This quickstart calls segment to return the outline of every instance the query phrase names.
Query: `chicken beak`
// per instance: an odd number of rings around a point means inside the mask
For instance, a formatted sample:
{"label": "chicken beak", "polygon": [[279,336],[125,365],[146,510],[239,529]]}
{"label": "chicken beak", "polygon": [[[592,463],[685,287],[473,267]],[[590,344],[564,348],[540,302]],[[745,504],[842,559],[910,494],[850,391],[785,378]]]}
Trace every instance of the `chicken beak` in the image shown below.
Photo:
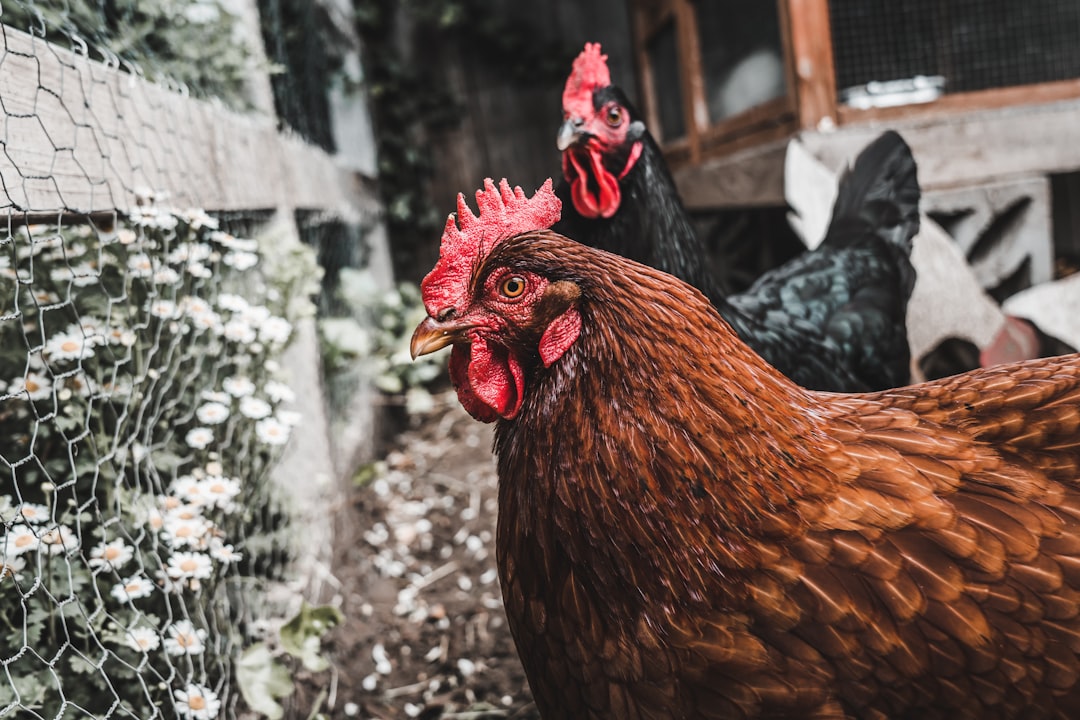
{"label": "chicken beak", "polygon": [[560,152],[564,151],[581,140],[585,135],[583,128],[583,120],[580,118],[569,118],[564,121],[559,130],[557,138],[557,147]]}
{"label": "chicken beak", "polygon": [[420,356],[434,352],[457,342],[467,340],[466,332],[474,326],[472,324],[450,321],[439,321],[432,317],[428,316],[418,325],[413,334],[410,345],[411,356],[413,360]]}

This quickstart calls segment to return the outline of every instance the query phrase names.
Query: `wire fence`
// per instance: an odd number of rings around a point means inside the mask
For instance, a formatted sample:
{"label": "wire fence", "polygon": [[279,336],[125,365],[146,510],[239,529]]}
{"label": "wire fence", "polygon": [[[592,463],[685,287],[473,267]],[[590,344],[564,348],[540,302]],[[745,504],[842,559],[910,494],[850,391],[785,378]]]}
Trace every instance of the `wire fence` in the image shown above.
{"label": "wire fence", "polygon": [[[0,22],[22,22],[29,36],[5,26],[0,61],[0,506],[0,718],[235,718],[244,706],[274,707],[236,679],[245,675],[239,653],[265,634],[268,621],[264,598],[266,585],[281,578],[291,556],[288,514],[268,478],[300,415],[280,361],[298,314],[307,312],[316,254],[298,243],[268,246],[259,233],[268,213],[244,208],[274,207],[247,198],[277,198],[304,184],[304,173],[267,172],[257,163],[304,153],[295,145],[258,147],[261,135],[210,121],[214,110],[146,85],[138,62],[110,49],[103,37],[87,37],[74,2],[53,13],[32,4],[4,2]],[[198,25],[211,16],[196,12],[219,3],[192,1],[180,22]],[[189,207],[220,189],[222,214]],[[134,3],[86,3],[91,7],[121,6],[138,21]]]}

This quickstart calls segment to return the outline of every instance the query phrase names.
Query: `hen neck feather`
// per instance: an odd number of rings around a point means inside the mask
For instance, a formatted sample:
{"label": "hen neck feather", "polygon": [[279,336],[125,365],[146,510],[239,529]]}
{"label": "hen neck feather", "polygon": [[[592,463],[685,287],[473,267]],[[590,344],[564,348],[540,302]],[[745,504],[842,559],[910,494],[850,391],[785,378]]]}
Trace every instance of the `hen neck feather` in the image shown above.
{"label": "hen neck feather", "polygon": [[[499,422],[496,435],[500,482],[500,537],[502,547],[558,546],[557,556],[594,568],[598,553],[617,565],[629,548],[636,548],[643,564],[626,571],[670,579],[672,566],[712,568],[720,574],[737,572],[751,538],[789,534],[800,521],[793,508],[800,499],[834,490],[823,453],[838,449],[808,393],[782,376],[741,343],[702,295],[664,275],[624,261],[625,269],[608,256],[592,258],[581,264],[586,285],[579,308],[583,323],[579,341],[551,368],[535,367],[527,381],[525,404],[516,420]],[[648,584],[646,576],[621,580]]]}

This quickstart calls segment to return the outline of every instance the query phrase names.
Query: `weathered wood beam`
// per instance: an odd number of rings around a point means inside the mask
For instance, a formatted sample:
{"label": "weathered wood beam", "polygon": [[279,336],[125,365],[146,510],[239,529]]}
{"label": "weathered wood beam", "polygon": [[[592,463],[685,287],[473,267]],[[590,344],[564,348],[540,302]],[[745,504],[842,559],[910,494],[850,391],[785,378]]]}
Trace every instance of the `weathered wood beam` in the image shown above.
{"label": "weathered wood beam", "polygon": [[780,206],[785,203],[784,186],[784,167],[787,139],[766,143],[721,157],[707,159],[697,165],[685,165],[672,172],[684,203],[689,209],[696,210],[750,207]]}
{"label": "weathered wood beam", "polygon": [[1002,180],[1012,176],[1046,175],[1080,170],[1080,99],[1055,102],[895,119],[887,123],[848,124],[829,132],[806,131],[799,137],[813,154],[834,170],[846,165],[862,147],[888,127],[898,130],[910,146],[919,165],[919,180],[924,192]]}

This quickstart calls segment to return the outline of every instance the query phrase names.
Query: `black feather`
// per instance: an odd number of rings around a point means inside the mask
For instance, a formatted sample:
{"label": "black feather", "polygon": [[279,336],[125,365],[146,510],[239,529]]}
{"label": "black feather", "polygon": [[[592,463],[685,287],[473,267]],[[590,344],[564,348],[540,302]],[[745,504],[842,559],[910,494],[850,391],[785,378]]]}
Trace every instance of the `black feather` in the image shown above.
{"label": "black feather", "polygon": [[[796,382],[810,389],[848,392],[886,389],[910,382],[910,356],[906,328],[906,309],[916,274],[909,260],[913,237],[918,230],[920,190],[910,149],[898,134],[889,130],[868,146],[842,178],[829,230],[821,246],[760,277],[744,294],[726,296],[701,240],[697,237],[655,139],[645,130],[640,159],[620,182],[623,201],[609,220],[581,217],[571,201],[569,184],[564,180],[556,190],[563,202],[563,218],[554,230],[591,246],[613,252],[673,274],[701,290],[739,334],[762,357]],[[617,99],[637,123],[638,114],[615,86],[595,92],[594,105]],[[603,161],[611,171],[625,166],[629,147],[613,148]]]}

